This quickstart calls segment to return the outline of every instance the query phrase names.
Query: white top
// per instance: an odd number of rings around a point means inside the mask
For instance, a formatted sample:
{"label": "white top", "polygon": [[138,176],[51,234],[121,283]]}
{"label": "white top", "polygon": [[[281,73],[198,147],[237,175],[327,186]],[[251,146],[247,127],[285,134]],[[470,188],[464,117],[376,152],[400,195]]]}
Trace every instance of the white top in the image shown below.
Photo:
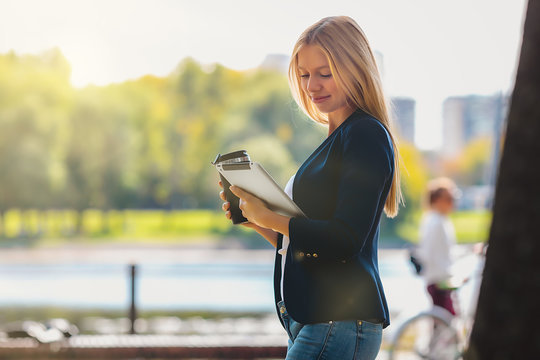
{"label": "white top", "polygon": [[[284,301],[283,282],[285,267],[286,257],[289,244],[289,237],[284,235],[283,236],[282,243],[282,247],[277,252],[282,256],[281,261],[281,276],[280,287],[281,297]],[[292,192],[294,179],[296,174],[294,174],[289,180],[285,187],[284,192],[292,199],[293,197]]]}
{"label": "white top", "polygon": [[429,211],[423,216],[420,226],[420,239],[418,251],[418,255],[422,263],[422,275],[427,284],[434,284],[448,279],[451,275],[452,257],[451,252],[456,242],[454,227],[448,216],[443,215],[435,211]]}

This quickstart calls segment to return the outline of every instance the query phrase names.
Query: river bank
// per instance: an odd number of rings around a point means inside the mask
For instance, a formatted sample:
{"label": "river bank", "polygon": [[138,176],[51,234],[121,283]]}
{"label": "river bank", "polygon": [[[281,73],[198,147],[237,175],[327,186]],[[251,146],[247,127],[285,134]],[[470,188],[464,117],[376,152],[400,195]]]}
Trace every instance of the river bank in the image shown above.
{"label": "river bank", "polygon": [[[137,302],[143,318],[146,311],[150,316],[164,316],[171,315],[179,317],[193,316],[217,318],[231,314],[253,316],[257,314],[270,314],[274,311],[272,283],[274,252],[273,248],[261,249],[243,249],[232,240],[219,242],[232,245],[224,249],[210,242],[176,245],[77,244],[31,248],[0,248],[0,285],[4,290],[0,296],[0,307],[12,314],[29,314],[31,309],[49,309],[44,314],[60,314],[62,309],[73,314],[84,312],[84,316],[122,317],[126,313],[129,302],[129,264],[137,264]],[[422,279],[415,275],[408,261],[408,251],[403,248],[385,248],[379,250],[379,260],[380,272],[391,314],[395,316],[404,310],[425,308],[429,306]],[[467,272],[475,266],[474,258],[464,256],[466,260],[463,272]],[[470,246],[460,246],[459,251],[464,254],[470,253]]]}

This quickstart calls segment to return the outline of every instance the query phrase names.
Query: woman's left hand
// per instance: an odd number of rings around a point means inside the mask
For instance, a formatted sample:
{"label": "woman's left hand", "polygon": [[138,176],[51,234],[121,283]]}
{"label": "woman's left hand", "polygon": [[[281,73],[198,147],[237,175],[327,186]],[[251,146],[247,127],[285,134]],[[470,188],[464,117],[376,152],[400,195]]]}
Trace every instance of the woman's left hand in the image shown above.
{"label": "woman's left hand", "polygon": [[230,187],[231,192],[236,195],[240,199],[239,203],[239,207],[242,211],[242,215],[250,222],[264,228],[268,228],[265,224],[266,220],[271,212],[263,201],[255,196],[244,190],[234,185]]}

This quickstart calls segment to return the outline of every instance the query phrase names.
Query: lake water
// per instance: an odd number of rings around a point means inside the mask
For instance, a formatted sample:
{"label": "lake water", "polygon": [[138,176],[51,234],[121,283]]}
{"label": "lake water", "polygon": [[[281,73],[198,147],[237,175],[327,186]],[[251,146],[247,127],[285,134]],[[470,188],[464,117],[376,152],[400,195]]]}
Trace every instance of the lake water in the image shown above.
{"label": "lake water", "polygon": [[[43,261],[24,262],[24,256],[17,261],[0,265],[0,306],[52,306],[82,308],[127,309],[130,299],[129,263],[133,261],[137,263],[136,299],[139,309],[151,309],[270,312],[274,311],[273,296],[273,252],[265,252],[252,257],[250,251],[238,251],[236,256],[222,256],[218,250],[205,257],[191,256],[184,251],[181,256],[173,256],[168,252],[153,255],[151,250],[137,252],[139,256],[114,256],[103,261],[104,256],[111,252],[104,252],[101,257],[95,255],[72,259],[61,257],[56,260],[53,255],[43,255]],[[428,307],[429,303],[422,280],[414,275],[403,251],[395,250],[381,250],[380,261],[380,271],[390,309],[395,313],[404,309]],[[469,268],[475,264],[470,262]]]}

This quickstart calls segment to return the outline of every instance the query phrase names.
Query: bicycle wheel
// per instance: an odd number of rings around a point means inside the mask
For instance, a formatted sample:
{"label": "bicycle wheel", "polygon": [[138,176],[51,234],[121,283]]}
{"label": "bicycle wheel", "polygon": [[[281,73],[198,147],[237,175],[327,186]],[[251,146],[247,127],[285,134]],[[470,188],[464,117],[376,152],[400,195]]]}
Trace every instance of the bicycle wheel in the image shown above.
{"label": "bicycle wheel", "polygon": [[418,359],[441,360],[455,360],[460,358],[459,342],[457,333],[448,320],[433,313],[426,312],[417,315],[405,321],[397,331],[388,352],[389,360],[414,360]]}

